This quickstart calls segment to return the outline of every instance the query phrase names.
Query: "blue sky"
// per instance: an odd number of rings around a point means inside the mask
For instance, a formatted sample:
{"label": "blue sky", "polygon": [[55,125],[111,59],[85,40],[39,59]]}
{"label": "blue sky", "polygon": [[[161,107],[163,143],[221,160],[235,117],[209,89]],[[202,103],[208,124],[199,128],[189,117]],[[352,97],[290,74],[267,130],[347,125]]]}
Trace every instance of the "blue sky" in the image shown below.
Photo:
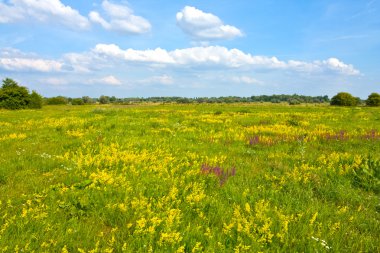
{"label": "blue sky", "polygon": [[0,0],[0,78],[10,77],[32,90],[36,90],[44,96],[64,95],[74,97],[107,95],[120,97],[179,96],[195,97],[204,96],[246,96],[268,94],[334,95],[343,90],[365,99],[371,92],[380,92],[380,0],[320,0],[248,1],[244,0],[196,1],[110,0],[90,1],[48,0]]}

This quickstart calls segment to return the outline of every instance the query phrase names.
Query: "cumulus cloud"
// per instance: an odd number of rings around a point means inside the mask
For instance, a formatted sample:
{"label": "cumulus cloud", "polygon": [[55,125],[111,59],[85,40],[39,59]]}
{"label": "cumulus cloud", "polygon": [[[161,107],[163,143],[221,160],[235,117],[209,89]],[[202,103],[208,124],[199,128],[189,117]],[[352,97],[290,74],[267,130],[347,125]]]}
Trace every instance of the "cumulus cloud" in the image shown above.
{"label": "cumulus cloud", "polygon": [[217,46],[201,47],[196,47],[181,49],[177,49],[172,51],[168,51],[160,48],[144,50],[136,50],[132,49],[122,50],[117,45],[111,44],[98,44],[93,50],[94,53],[113,58],[121,59],[127,61],[154,63],[170,64],[185,65],[204,64],[225,65],[231,67],[239,67],[248,64],[254,64],[255,59],[250,54],[246,54],[237,49],[228,49],[224,47]]}
{"label": "cumulus cloud", "polygon": [[229,25],[225,25],[221,19],[213,14],[204,12],[203,11],[191,6],[185,6],[181,11],[176,14],[176,18],[178,26],[186,33],[196,39],[204,40],[217,39],[231,39],[237,37],[244,35],[239,29],[233,26]]}
{"label": "cumulus cloud", "polygon": [[321,61],[306,62],[290,60],[287,64],[289,68],[297,71],[304,72],[328,72],[339,73],[345,75],[351,76],[360,75],[360,71],[354,68],[354,66],[349,64],[345,64],[345,63],[336,58],[329,58],[329,59]]}
{"label": "cumulus cloud", "polygon": [[232,76],[232,81],[236,83],[251,84],[258,84],[258,85],[262,84],[262,82],[252,77],[248,76],[234,76],[233,78]]}
{"label": "cumulus cloud", "polygon": [[55,86],[60,86],[68,84],[67,80],[65,80],[61,78],[49,77],[51,78],[46,78],[41,80],[42,83]]}
{"label": "cumulus cloud", "polygon": [[15,71],[36,71],[43,72],[60,71],[62,66],[62,63],[57,61],[51,60],[38,59],[18,58],[1,58],[0,61],[0,68],[2,68],[6,70]]}
{"label": "cumulus cloud", "polygon": [[122,60],[128,62],[141,62],[158,64],[168,64],[172,66],[210,66],[217,66],[231,68],[245,68],[283,70],[308,73],[329,72],[337,73],[345,75],[359,75],[360,71],[354,68],[352,65],[346,64],[335,58],[330,58],[326,60],[308,62],[292,60],[286,61],[282,61],[275,57],[259,56],[254,56],[237,49],[230,49],[219,46],[197,47],[188,48],[169,51],[159,48],[155,49],[141,50],[128,49],[124,50],[113,44],[98,44],[93,50],[93,54],[103,57]]}
{"label": "cumulus cloud", "polygon": [[167,85],[171,85],[175,82],[174,81],[173,77],[172,77],[168,75],[164,74],[164,75],[153,76],[151,77],[140,81],[140,83],[147,84],[158,84]]}
{"label": "cumulus cloud", "polygon": [[57,72],[62,71],[64,63],[60,60],[44,59],[33,53],[25,53],[19,50],[12,48],[5,48],[0,50],[0,69],[3,69],[9,71],[28,72],[32,71],[39,72]]}
{"label": "cumulus cloud", "polygon": [[124,50],[120,49],[117,45],[111,44],[98,44],[93,50],[94,53],[113,58],[117,58],[122,59],[128,61],[142,62],[159,63],[175,63],[174,59],[172,58],[166,50],[159,48],[153,50],[147,49],[149,50],[138,50],[130,49]]}
{"label": "cumulus cloud", "polygon": [[[180,49],[169,51],[160,48],[143,50],[128,49],[124,50],[114,44],[98,44],[91,51],[82,53],[70,53],[66,54],[60,59],[43,59],[37,55],[33,54],[26,54],[14,49],[8,49],[0,50],[0,68],[11,71],[67,72],[86,73],[90,73],[104,69],[108,67],[116,67],[135,63],[139,63],[147,65],[153,68],[163,67],[180,68],[225,69],[236,69],[248,71],[257,70],[290,71],[294,72],[312,74],[336,74],[350,76],[356,76],[362,74],[353,65],[347,64],[336,58],[330,58],[326,60],[319,60],[310,62],[293,60],[283,61],[275,57],[261,56],[255,56],[237,49],[230,49],[219,46],[195,47]],[[169,76],[161,76],[161,82],[158,78],[155,80],[167,85],[171,82]],[[116,85],[120,84],[114,79],[104,79],[105,83]],[[253,81],[243,77],[240,82],[248,83]]]}
{"label": "cumulus cloud", "polygon": [[104,77],[100,79],[100,83],[101,82],[108,85],[116,86],[120,86],[122,83],[121,81],[112,75],[110,75],[105,77]]}
{"label": "cumulus cloud", "polygon": [[224,47],[218,46],[210,46],[206,47],[195,47],[183,49],[177,49],[168,53],[172,56],[176,63],[184,65],[198,64],[215,65],[223,65],[235,68],[250,64],[254,64],[254,59],[250,54],[246,54],[241,51],[237,49],[228,49]]}
{"label": "cumulus cloud", "polygon": [[86,29],[90,27],[90,23],[87,18],[81,15],[78,11],[74,9],[69,6],[64,5],[60,0],[10,0],[8,4],[0,2],[0,23],[11,23],[24,21],[31,20],[35,20],[39,22],[48,23],[58,23],[65,26],[75,29]]}
{"label": "cumulus cloud", "polygon": [[[85,52],[87,53],[68,53],[63,56],[63,60],[65,64],[64,69],[65,71],[69,71],[81,73],[88,73],[97,68],[100,67],[101,63],[100,59],[97,59],[94,54],[93,56],[91,53]],[[94,64],[95,61],[98,64]]]}
{"label": "cumulus cloud", "polygon": [[352,65],[345,64],[345,63],[336,58],[329,58],[329,59],[322,62],[321,64],[334,71],[336,71],[346,75],[359,75],[360,73],[360,71],[355,69]]}
{"label": "cumulus cloud", "polygon": [[360,75],[360,71],[354,68],[354,66],[345,63],[335,58],[330,58],[326,60],[309,62],[292,60],[286,61],[280,61],[277,57],[259,56],[252,55],[235,48],[231,49],[219,46],[198,47],[194,47],[169,51],[160,48],[144,50],[140,50],[128,49],[124,50],[113,44],[99,44],[91,51],[96,55],[113,59],[117,59],[128,62],[141,62],[155,64],[164,64],[177,67],[184,66],[197,67],[201,65],[212,67],[243,68],[248,69],[261,69],[284,70],[293,71],[303,73],[322,73],[331,72],[346,75]]}
{"label": "cumulus cloud", "polygon": [[112,75],[111,75],[96,79],[92,79],[87,82],[89,84],[102,84],[114,86],[118,86],[122,85],[122,83],[119,79]]}
{"label": "cumulus cloud", "polygon": [[105,14],[109,17],[109,21],[103,18],[99,12],[94,11],[90,12],[89,17],[92,22],[98,24],[107,30],[115,31],[124,33],[141,34],[150,31],[151,25],[148,20],[140,16],[133,15],[133,10],[127,6],[123,5],[115,4],[106,0],[102,2],[102,7]]}

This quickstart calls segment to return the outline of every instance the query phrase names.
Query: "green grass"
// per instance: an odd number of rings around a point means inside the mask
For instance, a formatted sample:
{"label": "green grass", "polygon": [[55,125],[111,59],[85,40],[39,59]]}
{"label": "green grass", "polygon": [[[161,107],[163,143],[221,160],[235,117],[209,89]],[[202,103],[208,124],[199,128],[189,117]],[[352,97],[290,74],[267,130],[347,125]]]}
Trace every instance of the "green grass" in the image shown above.
{"label": "green grass", "polygon": [[[24,251],[49,252],[191,252],[379,252],[380,216],[380,108],[352,108],[306,105],[295,106],[263,104],[173,105],[148,105],[131,106],[47,106],[41,110],[0,111],[0,252]],[[230,174],[234,167],[236,175]]]}

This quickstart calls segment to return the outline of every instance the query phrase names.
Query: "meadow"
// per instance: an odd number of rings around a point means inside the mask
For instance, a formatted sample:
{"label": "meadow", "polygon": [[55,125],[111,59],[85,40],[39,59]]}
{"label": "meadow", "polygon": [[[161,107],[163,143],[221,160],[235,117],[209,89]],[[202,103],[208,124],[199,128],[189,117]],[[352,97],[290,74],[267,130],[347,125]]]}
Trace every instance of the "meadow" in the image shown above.
{"label": "meadow", "polygon": [[0,252],[380,252],[380,108],[360,107],[335,107],[319,105],[279,105],[259,104],[147,104],[124,106],[111,105],[61,106],[47,106],[40,110],[0,111]]}

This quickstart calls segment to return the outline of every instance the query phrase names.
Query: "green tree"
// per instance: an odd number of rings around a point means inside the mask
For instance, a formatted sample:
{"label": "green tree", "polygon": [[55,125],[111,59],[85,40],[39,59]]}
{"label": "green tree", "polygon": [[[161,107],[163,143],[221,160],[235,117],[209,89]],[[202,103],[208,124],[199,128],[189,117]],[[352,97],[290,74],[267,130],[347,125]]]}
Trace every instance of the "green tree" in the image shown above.
{"label": "green tree", "polygon": [[118,99],[114,96],[111,96],[109,99],[109,100],[111,103],[115,103],[117,100]]}
{"label": "green tree", "polygon": [[30,99],[29,106],[27,107],[34,109],[38,109],[42,108],[43,103],[43,99],[42,96],[35,91],[32,91],[31,95],[30,93]]}
{"label": "green tree", "polygon": [[339,93],[333,97],[332,98],[330,103],[331,105],[344,106],[354,106],[358,105],[360,100],[359,100],[351,95],[350,93],[345,92],[341,92]]}
{"label": "green tree", "polygon": [[22,86],[19,86],[14,80],[7,78],[3,80],[3,82],[2,87],[0,91],[0,108],[10,109],[13,110],[20,109],[24,109],[28,107],[30,100],[30,96],[27,88]]}
{"label": "green tree", "polygon": [[380,106],[380,94],[376,93],[371,93],[368,97],[366,101],[366,105],[369,106]]}
{"label": "green tree", "polygon": [[46,104],[51,105],[64,105],[68,104],[68,99],[66,97],[60,96],[56,96],[58,97],[54,97],[48,98],[46,100]]}
{"label": "green tree", "polygon": [[93,103],[93,99],[88,96],[83,96],[82,99],[85,104],[92,104]]}
{"label": "green tree", "polygon": [[74,105],[84,105],[85,104],[82,98],[74,98],[73,100],[72,98],[71,104]]}
{"label": "green tree", "polygon": [[8,78],[7,78],[3,80],[2,88],[4,89],[11,88],[15,88],[19,87],[18,83],[12,79]]}
{"label": "green tree", "polygon": [[99,103],[102,104],[106,104],[110,103],[110,98],[107,96],[102,95],[102,96],[99,97]]}
{"label": "green tree", "polygon": [[291,99],[288,101],[289,105],[298,105],[302,103],[297,99]]}

